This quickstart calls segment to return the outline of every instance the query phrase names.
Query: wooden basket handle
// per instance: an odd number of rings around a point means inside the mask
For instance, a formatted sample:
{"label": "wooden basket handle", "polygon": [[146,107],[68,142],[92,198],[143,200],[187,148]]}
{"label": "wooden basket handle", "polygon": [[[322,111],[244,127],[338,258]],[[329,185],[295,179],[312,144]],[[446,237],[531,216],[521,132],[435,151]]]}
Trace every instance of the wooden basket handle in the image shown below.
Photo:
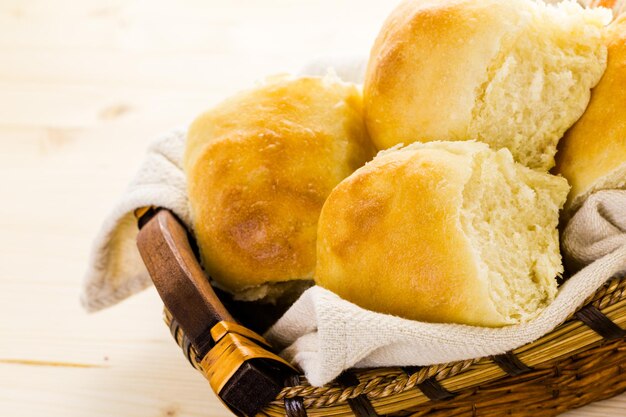
{"label": "wooden basket handle", "polygon": [[137,240],[139,251],[157,290],[169,312],[193,347],[202,371],[216,393],[232,411],[239,415],[254,415],[283,389],[285,379],[297,371],[270,350],[269,344],[259,335],[237,323],[223,305],[213,290],[192,248],[187,230],[173,213],[165,209],[151,208],[137,212],[140,230]]}

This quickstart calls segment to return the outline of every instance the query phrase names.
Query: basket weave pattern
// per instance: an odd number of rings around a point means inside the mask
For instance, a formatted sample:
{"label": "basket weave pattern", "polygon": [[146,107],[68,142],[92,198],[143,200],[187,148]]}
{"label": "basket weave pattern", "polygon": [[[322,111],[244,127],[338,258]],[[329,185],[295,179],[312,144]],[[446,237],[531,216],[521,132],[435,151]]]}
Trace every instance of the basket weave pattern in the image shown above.
{"label": "basket weave pattern", "polygon": [[[567,410],[616,395],[626,390],[626,338],[621,334],[606,338],[578,319],[580,309],[568,320],[548,335],[509,354],[527,370],[517,375],[508,368],[509,374],[492,358],[482,358],[420,368],[386,368],[349,371],[356,378],[354,386],[343,386],[337,382],[321,387],[311,387],[303,376],[299,377],[300,383],[284,388],[273,401],[260,414],[270,416],[352,416],[356,415],[431,416],[555,416]],[[593,306],[617,326],[626,327],[626,278],[614,278],[586,301],[583,306]],[[202,371],[194,351],[172,317],[166,312],[165,319],[177,341],[194,367]],[[371,412],[364,414],[354,402],[367,403]],[[438,390],[446,394],[447,399],[436,399]]]}

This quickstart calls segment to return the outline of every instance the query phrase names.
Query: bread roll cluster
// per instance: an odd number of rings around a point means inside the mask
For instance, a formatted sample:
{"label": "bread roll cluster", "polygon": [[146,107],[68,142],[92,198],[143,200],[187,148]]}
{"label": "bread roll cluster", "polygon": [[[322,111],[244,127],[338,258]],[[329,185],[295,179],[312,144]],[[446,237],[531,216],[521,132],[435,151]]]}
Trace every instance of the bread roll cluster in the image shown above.
{"label": "bread roll cluster", "polygon": [[[562,273],[557,224],[572,181],[576,195],[591,192],[593,183],[624,185],[626,143],[621,129],[626,125],[623,91],[610,99],[608,93],[624,83],[624,29],[604,29],[612,15],[607,9],[585,9],[571,1],[551,6],[536,0],[405,0],[386,21],[371,51],[364,88],[329,77],[279,78],[229,99],[198,118],[189,129],[185,161],[193,223],[202,263],[216,284],[242,299],[272,301],[302,292],[312,281],[367,309],[417,320],[498,327],[530,320],[557,295],[556,277]],[[600,80],[607,64],[607,41],[609,70],[593,93],[589,110],[567,134],[555,169],[565,177],[550,174],[560,137],[581,117],[589,101],[590,89]],[[589,147],[587,138],[602,136],[587,162],[579,155]],[[607,159],[602,150],[607,142],[619,154]],[[602,111],[609,107],[615,110],[610,117]],[[599,122],[604,129],[592,133]]]}

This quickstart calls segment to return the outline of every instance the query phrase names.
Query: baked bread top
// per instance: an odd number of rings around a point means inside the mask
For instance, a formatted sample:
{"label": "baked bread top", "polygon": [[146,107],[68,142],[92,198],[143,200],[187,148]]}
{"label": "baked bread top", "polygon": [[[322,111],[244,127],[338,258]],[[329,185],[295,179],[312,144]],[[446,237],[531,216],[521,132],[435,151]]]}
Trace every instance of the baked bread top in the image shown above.
{"label": "baked bread top", "polygon": [[405,0],[386,20],[371,51],[364,87],[364,105],[366,122],[373,141],[380,150],[401,143],[424,142],[434,140],[477,140],[487,143],[494,149],[508,148],[517,161],[529,167],[546,171],[553,166],[557,143],[564,133],[582,114],[589,100],[589,91],[600,79],[606,64],[606,48],[603,41],[604,26],[611,20],[611,13],[604,9],[585,9],[572,2],[550,5],[530,0]]}
{"label": "baked bread top", "polygon": [[374,150],[369,140],[362,117],[362,99],[360,90],[331,76],[325,77],[279,78],[229,99],[197,118],[190,127],[184,159],[194,230],[203,264],[218,285],[247,299],[268,297],[267,283],[312,279],[315,263],[315,244],[318,216],[324,201],[334,186],[373,156]]}

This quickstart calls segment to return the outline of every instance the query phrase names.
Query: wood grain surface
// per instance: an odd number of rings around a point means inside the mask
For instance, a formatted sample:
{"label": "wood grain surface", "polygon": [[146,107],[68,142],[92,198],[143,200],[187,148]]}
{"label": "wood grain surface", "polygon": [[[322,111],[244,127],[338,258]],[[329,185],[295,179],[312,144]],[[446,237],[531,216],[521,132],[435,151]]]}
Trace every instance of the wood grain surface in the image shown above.
{"label": "wood grain surface", "polygon": [[[0,417],[85,417],[226,416],[231,414],[219,403],[202,377],[189,366],[161,321],[161,303],[153,288],[109,310],[90,315],[83,312],[78,301],[81,280],[87,263],[91,242],[101,222],[134,173],[150,140],[169,128],[186,125],[197,114],[234,91],[249,86],[264,75],[295,70],[316,56],[366,54],[383,19],[397,1],[369,0],[187,0],[183,1],[57,0],[0,0]],[[566,416],[626,416],[626,395],[572,412]]]}

